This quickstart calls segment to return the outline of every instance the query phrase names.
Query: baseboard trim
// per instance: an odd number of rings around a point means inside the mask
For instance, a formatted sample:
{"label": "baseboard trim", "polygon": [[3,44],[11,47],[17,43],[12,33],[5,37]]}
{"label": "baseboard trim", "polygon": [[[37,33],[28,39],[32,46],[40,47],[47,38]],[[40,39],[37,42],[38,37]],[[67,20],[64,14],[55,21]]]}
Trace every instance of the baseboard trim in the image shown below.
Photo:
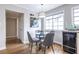
{"label": "baseboard trim", "polygon": [[55,42],[53,43],[61,46],[62,46],[64,45],[58,42]]}
{"label": "baseboard trim", "polygon": [[30,42],[24,41],[21,40],[23,44],[28,44]]}
{"label": "baseboard trim", "polygon": [[5,37],[8,38],[16,38],[16,36],[7,36],[9,37]]}
{"label": "baseboard trim", "polygon": [[0,50],[5,50],[7,48],[5,47],[1,47]]}

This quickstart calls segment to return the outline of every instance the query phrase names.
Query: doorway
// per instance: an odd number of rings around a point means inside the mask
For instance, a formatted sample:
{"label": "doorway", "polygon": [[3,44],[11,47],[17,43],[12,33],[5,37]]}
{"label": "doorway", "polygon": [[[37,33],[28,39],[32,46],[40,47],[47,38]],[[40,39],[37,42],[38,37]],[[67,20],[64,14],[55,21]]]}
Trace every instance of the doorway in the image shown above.
{"label": "doorway", "polygon": [[12,39],[12,37],[15,38],[17,37],[17,18],[6,18],[6,37],[9,38],[11,37]]}
{"label": "doorway", "polygon": [[[6,45],[7,49],[13,49],[19,47],[21,44],[22,46],[22,40],[21,36],[23,36],[23,33],[22,35],[23,31],[23,23],[24,19],[23,21],[23,15],[25,14],[17,12],[8,10],[6,10]],[[21,26],[22,26],[22,27],[21,28]],[[20,31],[20,29],[21,29],[21,30]]]}

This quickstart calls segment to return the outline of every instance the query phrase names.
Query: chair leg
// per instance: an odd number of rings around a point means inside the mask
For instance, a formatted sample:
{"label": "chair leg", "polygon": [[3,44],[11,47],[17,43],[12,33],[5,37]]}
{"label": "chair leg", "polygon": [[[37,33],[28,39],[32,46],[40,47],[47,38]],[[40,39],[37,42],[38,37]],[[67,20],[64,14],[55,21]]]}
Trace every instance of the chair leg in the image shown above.
{"label": "chair leg", "polygon": [[44,49],[44,55],[46,52],[46,45]]}
{"label": "chair leg", "polygon": [[[29,48],[31,48],[31,44],[29,44]],[[31,49],[29,52],[31,53]]]}
{"label": "chair leg", "polygon": [[54,46],[51,46],[53,53],[55,53],[53,47]]}
{"label": "chair leg", "polygon": [[40,45],[42,44],[38,44],[39,48],[37,49],[40,51],[42,46]]}
{"label": "chair leg", "polygon": [[36,55],[38,52],[38,45],[36,41]]}
{"label": "chair leg", "polygon": [[48,45],[48,50],[50,48]]}
{"label": "chair leg", "polygon": [[32,50],[33,44],[31,44],[31,49],[30,53],[32,53]]}
{"label": "chair leg", "polygon": [[32,44],[29,44],[29,48],[30,46]]}

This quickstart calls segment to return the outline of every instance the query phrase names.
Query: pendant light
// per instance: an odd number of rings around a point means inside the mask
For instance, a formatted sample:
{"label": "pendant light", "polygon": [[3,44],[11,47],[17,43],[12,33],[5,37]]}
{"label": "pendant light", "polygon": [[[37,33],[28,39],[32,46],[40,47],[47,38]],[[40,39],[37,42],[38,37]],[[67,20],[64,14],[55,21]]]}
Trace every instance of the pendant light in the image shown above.
{"label": "pendant light", "polygon": [[43,10],[44,4],[41,4],[41,10],[42,10],[39,14],[39,18],[45,18],[45,12]]}

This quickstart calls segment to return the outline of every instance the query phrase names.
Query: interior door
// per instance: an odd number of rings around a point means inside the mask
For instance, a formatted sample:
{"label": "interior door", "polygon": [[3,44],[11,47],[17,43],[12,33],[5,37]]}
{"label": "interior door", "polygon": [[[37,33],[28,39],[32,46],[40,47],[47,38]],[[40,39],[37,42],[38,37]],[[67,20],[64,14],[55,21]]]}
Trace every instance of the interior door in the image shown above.
{"label": "interior door", "polygon": [[12,37],[16,37],[17,35],[17,20],[14,18],[7,18],[6,23],[6,36],[7,38]]}

